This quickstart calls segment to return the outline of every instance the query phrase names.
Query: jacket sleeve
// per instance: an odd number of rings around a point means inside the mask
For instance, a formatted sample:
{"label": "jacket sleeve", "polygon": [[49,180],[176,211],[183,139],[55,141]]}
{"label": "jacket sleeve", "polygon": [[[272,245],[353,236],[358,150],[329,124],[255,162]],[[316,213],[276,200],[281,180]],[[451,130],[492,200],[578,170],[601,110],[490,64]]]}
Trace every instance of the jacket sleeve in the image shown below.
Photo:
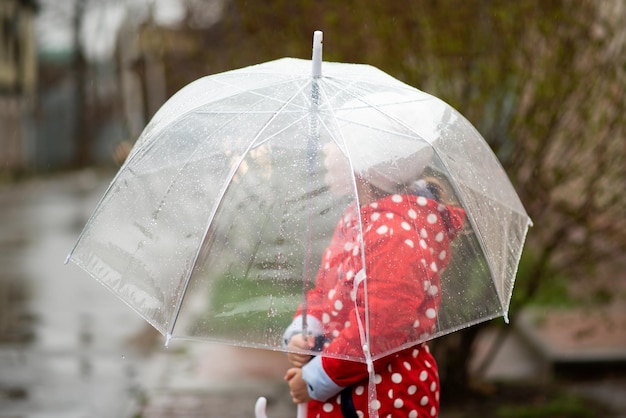
{"label": "jacket sleeve", "polygon": [[[426,256],[419,244],[419,238],[414,230],[407,231],[400,228],[382,234],[375,224],[371,231],[363,236],[368,250],[366,257],[368,312],[366,317],[364,285],[360,284],[357,288],[355,305],[350,314],[350,325],[343,328],[324,351],[332,353],[341,353],[357,359],[363,357],[362,346],[357,319],[357,315],[363,323],[369,318],[370,349],[373,356],[395,349],[405,343],[413,330],[417,310],[425,298],[424,280],[429,273],[422,260]],[[338,387],[346,387],[362,380],[368,375],[366,364],[359,362],[327,357],[323,357],[321,362],[325,372]]]}

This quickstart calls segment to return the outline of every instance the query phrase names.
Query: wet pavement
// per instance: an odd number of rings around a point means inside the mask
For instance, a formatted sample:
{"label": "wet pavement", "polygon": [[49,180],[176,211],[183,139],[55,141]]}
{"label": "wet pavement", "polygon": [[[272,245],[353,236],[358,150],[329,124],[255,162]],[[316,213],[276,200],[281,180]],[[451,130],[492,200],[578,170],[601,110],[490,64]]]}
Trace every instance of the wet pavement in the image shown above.
{"label": "wet pavement", "polygon": [[0,189],[0,247],[0,291],[10,303],[2,306],[2,317],[11,318],[0,337],[0,417],[128,417],[128,411],[133,408],[138,373],[141,363],[124,346],[124,340],[143,326],[143,322],[104,288],[74,266],[64,265],[64,261],[89,213],[93,208],[104,185],[94,173],[88,172],[79,175],[60,176],[50,180],[32,180],[11,188]]}
{"label": "wet pavement", "polygon": [[[87,171],[25,181],[13,187],[0,186],[0,413],[0,418],[78,418],[253,417],[254,404],[258,396],[267,396],[269,418],[293,418],[295,411],[282,378],[287,363],[283,353],[185,341],[173,341],[167,349],[163,347],[163,338],[117,298],[75,265],[64,265],[64,260],[113,174]],[[485,376],[495,380],[532,380],[545,375],[545,359],[540,359],[513,333],[485,371]],[[616,381],[590,382],[579,381],[570,389],[603,401],[620,411],[626,411],[626,383],[622,377]],[[479,342],[488,348],[491,335],[485,334]],[[614,417],[626,417],[618,411]]]}
{"label": "wet pavement", "polygon": [[21,182],[15,186],[0,186],[0,331],[0,418],[89,418],[253,416],[254,404],[258,396],[267,396],[271,418],[291,417],[295,408],[291,405],[282,377],[286,365],[284,354],[208,344],[173,341],[167,349],[163,347],[163,338],[130,309],[102,286],[73,264],[64,265],[64,261],[113,174],[87,171]]}

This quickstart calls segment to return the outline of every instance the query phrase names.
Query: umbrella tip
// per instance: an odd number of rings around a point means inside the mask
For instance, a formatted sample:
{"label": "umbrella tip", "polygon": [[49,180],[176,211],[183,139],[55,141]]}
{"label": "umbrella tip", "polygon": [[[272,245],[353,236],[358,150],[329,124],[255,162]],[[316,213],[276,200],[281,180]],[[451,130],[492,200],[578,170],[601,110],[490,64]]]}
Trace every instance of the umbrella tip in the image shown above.
{"label": "umbrella tip", "polygon": [[314,31],[313,41],[312,62],[312,73],[313,77],[321,77],[322,51],[323,35],[322,31],[316,30],[318,31]]}

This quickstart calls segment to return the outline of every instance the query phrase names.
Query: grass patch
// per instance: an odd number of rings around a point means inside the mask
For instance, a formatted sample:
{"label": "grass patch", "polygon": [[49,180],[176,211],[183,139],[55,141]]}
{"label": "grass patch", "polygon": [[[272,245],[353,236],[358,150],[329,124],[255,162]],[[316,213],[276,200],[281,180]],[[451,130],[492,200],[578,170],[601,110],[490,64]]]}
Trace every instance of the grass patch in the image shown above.
{"label": "grass patch", "polygon": [[214,336],[220,339],[230,339],[235,338],[239,341],[264,344],[274,344],[278,341],[287,325],[291,322],[292,318],[302,299],[302,293],[301,284],[294,280],[281,279],[275,278],[270,275],[249,275],[245,277],[231,273],[227,273],[215,282],[211,290],[211,302],[207,311],[202,314],[198,321],[198,327],[202,328],[202,334]]}

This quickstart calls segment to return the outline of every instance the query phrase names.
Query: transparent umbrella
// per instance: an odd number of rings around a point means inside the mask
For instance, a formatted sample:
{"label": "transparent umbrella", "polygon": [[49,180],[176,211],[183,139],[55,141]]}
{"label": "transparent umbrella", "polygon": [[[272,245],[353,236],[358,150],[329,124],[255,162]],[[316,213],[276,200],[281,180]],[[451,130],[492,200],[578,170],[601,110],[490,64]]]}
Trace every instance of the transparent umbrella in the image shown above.
{"label": "transparent umbrella", "polygon": [[[312,61],[286,58],[201,78],[180,90],[160,109],[142,133],[89,220],[68,258],[111,290],[166,337],[207,341],[285,351],[284,335],[297,313],[299,331],[323,338],[322,355],[370,364],[388,354],[477,323],[507,314],[518,264],[530,220],[504,171],[484,139],[462,115],[441,100],[405,84],[369,65],[321,62],[321,33],[315,33]],[[374,203],[364,198],[373,194],[399,206],[403,219],[395,224],[378,225]],[[386,285],[391,274],[378,274],[373,250],[384,241],[396,258],[385,263],[385,272],[402,271],[403,284]],[[333,279],[350,295],[321,298],[314,290],[319,281]],[[412,313],[400,320],[382,300],[409,304]],[[388,332],[390,313],[399,332]],[[338,338],[349,324],[354,331],[349,337]],[[382,239],[371,239],[372,226],[382,234]],[[342,249],[335,248],[337,233],[342,233]],[[345,258],[329,260],[339,252]],[[410,260],[411,268],[400,266]]]}

